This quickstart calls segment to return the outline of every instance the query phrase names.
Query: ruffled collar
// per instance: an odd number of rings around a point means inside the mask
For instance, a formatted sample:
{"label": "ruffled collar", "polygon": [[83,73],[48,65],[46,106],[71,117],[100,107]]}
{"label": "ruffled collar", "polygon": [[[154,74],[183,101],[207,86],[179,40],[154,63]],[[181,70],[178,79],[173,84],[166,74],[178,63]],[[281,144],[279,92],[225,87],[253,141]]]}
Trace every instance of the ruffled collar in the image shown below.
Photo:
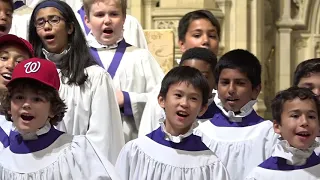
{"label": "ruffled collar", "polygon": [[214,97],[214,101],[218,108],[221,110],[224,115],[228,117],[229,121],[234,122],[242,122],[242,119],[250,114],[254,109],[253,110],[253,105],[258,101],[256,100],[252,100],[250,101],[241,108],[240,111],[241,112],[240,114],[236,114],[232,111],[228,111],[228,113],[223,107],[223,105],[221,101],[218,97],[218,95],[217,93]]}
{"label": "ruffled collar", "polygon": [[48,147],[58,139],[64,132],[59,131],[54,128],[50,123],[48,123],[43,127],[38,130],[38,131],[34,133],[22,134],[16,131],[11,131],[9,136],[10,142],[9,149],[10,147],[11,152],[15,153],[16,154],[26,154],[35,152],[40,151]]}
{"label": "ruffled collar", "polygon": [[13,124],[11,132],[12,131],[20,134],[23,140],[34,140],[38,139],[38,136],[48,133],[52,125],[51,125],[49,121],[47,121],[46,124],[35,132],[25,133],[20,132]]}
{"label": "ruffled collar", "polygon": [[160,121],[160,126],[163,133],[164,131],[165,136],[165,140],[171,141],[175,143],[179,143],[185,138],[193,134],[193,130],[199,125],[197,121],[194,122],[191,127],[188,131],[187,133],[176,136],[172,135],[168,132],[166,131],[165,124],[165,119],[161,118],[163,119],[158,120]]}
{"label": "ruffled collar", "polygon": [[43,48],[42,47],[42,51],[46,59],[51,61],[55,63],[56,65],[60,63],[61,58],[69,52],[71,48],[71,46],[69,46],[68,49],[66,49],[62,52],[58,54],[54,53],[52,53]]}
{"label": "ruffled collar", "polygon": [[275,147],[274,151],[272,155],[274,157],[279,157],[285,159],[288,165],[300,166],[306,164],[307,160],[314,152],[315,148],[319,147],[320,144],[318,142],[314,141],[314,142],[309,148],[305,150],[301,150],[293,147],[291,146],[290,145],[287,140],[283,140],[279,141],[275,146]]}
{"label": "ruffled collar", "polygon": [[90,31],[86,38],[89,46],[97,49],[102,49],[100,48],[109,49],[113,49],[117,48],[120,41],[123,40],[123,36],[122,36],[117,40],[115,44],[107,45],[100,44],[93,35],[91,31]]}

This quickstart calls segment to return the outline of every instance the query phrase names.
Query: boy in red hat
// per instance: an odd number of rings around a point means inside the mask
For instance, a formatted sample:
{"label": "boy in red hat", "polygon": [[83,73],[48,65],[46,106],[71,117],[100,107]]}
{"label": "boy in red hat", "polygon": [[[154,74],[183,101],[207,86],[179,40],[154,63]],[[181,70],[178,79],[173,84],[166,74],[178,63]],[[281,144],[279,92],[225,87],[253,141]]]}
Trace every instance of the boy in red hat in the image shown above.
{"label": "boy in red hat", "polygon": [[0,177],[15,179],[24,179],[28,178],[35,179],[39,177],[46,179],[118,179],[113,167],[109,162],[99,156],[100,152],[95,150],[85,136],[73,136],[57,130],[53,127],[64,117],[66,106],[58,93],[60,85],[60,81],[55,64],[47,60],[36,58],[32,58],[19,63],[14,70],[12,75],[12,79],[7,85],[8,93],[1,105],[4,109],[5,115],[8,120],[13,122],[13,127],[9,135],[10,143],[9,147],[4,149],[0,156]]}

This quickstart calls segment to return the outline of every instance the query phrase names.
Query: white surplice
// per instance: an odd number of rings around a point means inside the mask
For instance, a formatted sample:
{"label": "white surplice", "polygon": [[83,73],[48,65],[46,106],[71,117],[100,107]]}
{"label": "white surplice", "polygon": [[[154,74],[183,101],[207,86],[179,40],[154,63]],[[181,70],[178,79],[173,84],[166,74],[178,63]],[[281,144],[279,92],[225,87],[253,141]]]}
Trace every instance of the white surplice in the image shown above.
{"label": "white surplice", "polygon": [[252,106],[254,105],[255,101],[248,102],[241,110],[241,114],[235,115],[232,111],[227,112],[223,109],[221,101],[215,96],[215,102],[221,111],[215,114],[212,119],[201,124],[196,128],[194,133],[202,138],[202,140],[221,160],[226,167],[232,180],[243,180],[250,171],[272,155],[273,147],[278,140],[278,135],[273,131],[273,122],[264,119],[257,115]]}
{"label": "white surplice", "polygon": [[257,167],[253,169],[253,171],[247,176],[246,180],[320,180],[320,158],[315,154],[314,149],[319,146],[319,143],[314,143],[309,149],[305,150],[300,150],[290,146],[288,142],[284,140],[282,140],[275,146],[275,150],[270,158],[266,160]]}
{"label": "white surplice", "polygon": [[69,135],[50,127],[47,129],[40,129],[35,137],[31,140],[25,140],[24,136],[14,131],[10,131],[10,146],[2,151],[0,154],[0,180],[7,180],[11,179],[20,180],[24,180],[28,179],[37,180],[81,180],[88,179],[96,180],[100,179],[111,180],[119,180],[119,177],[114,168],[103,156],[100,156],[99,152],[93,147],[88,139],[84,135],[75,136]]}
{"label": "white surplice", "polygon": [[[143,137],[140,137],[127,143],[122,150],[118,158],[116,165],[116,169],[123,180],[225,180],[229,179],[228,174],[224,166],[220,161],[201,141],[200,137],[193,135],[192,130],[185,135],[166,138],[168,133],[164,133],[160,127],[158,129]],[[177,140],[179,138],[181,142],[172,142],[170,138]]]}
{"label": "white surplice", "polygon": [[118,107],[114,89],[110,75],[102,68],[96,65],[85,68],[85,72],[87,73],[88,77],[87,81],[82,86],[71,85],[61,82],[59,92],[60,96],[64,101],[68,108],[63,119],[63,121],[58,124],[57,129],[75,135],[85,135],[92,142],[93,146],[100,150],[109,161],[114,164],[119,153],[124,144],[124,137],[122,131],[121,118]]}
{"label": "white surplice", "polygon": [[25,5],[24,5],[15,10],[14,10],[12,22],[12,26],[10,31],[9,34],[12,34],[27,40],[28,38],[28,30],[31,14],[33,9]]}
{"label": "white surplice", "polygon": [[[164,75],[162,70],[157,62],[152,56],[148,50],[139,48],[132,46],[128,46],[125,51],[117,69],[113,78],[114,85],[116,90],[120,90],[126,93],[124,99],[124,113],[122,113],[123,127],[126,142],[137,137],[141,118],[144,107],[146,102],[148,98],[148,93],[152,91],[155,86],[160,83]],[[108,70],[115,54],[117,44],[113,45],[112,48],[104,46],[99,44],[91,33],[87,37],[88,43],[90,47],[96,48],[101,61],[104,68]]]}

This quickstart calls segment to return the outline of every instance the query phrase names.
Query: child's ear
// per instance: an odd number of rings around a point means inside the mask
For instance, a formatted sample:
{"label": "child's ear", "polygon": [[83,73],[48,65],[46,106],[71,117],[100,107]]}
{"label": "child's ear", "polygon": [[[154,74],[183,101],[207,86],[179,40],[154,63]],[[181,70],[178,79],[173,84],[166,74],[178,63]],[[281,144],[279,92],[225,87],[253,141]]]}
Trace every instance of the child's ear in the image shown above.
{"label": "child's ear", "polygon": [[275,120],[273,120],[273,124],[274,132],[280,135],[281,135],[281,125]]}
{"label": "child's ear", "polygon": [[261,84],[259,84],[259,85],[254,88],[253,87],[252,99],[255,99],[253,100],[257,99],[260,93],[261,89]]}
{"label": "child's ear", "polygon": [[84,18],[86,26],[90,29],[92,29],[92,26],[91,26],[89,17],[86,15],[85,14]]}
{"label": "child's ear", "polygon": [[74,24],[72,23],[69,25],[68,32],[69,35],[73,33],[74,31]]}
{"label": "child's ear", "polygon": [[50,110],[49,115],[49,116],[47,117],[52,118],[56,115]]}
{"label": "child's ear", "polygon": [[186,51],[186,47],[184,46],[184,42],[180,40],[178,42],[179,47],[181,52],[184,53]]}
{"label": "child's ear", "polygon": [[160,107],[164,109],[165,107],[165,99],[161,96],[159,94],[158,99],[158,103],[160,106]]}
{"label": "child's ear", "polygon": [[198,116],[202,116],[207,110],[208,108],[208,104],[206,104],[202,106],[199,113],[198,112]]}

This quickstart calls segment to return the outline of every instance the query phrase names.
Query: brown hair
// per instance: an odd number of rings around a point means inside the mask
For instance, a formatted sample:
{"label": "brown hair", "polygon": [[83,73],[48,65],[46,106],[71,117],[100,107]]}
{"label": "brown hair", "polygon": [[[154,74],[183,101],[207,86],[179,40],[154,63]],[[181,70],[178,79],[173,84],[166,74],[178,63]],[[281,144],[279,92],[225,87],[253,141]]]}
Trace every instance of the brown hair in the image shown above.
{"label": "brown hair", "polygon": [[[90,17],[90,10],[92,5],[97,2],[104,2],[107,0],[82,0],[84,9],[86,14],[88,17],[89,19]],[[124,16],[126,16],[127,2],[127,0],[115,0],[121,8],[121,10]]]}
{"label": "brown hair", "polygon": [[58,93],[58,91],[51,87],[32,79],[18,79],[11,84],[9,85],[7,94],[3,96],[3,98],[1,102],[1,111],[5,114],[6,118],[8,121],[12,121],[11,117],[12,116],[8,113],[11,108],[11,100],[14,93],[19,89],[25,89],[29,88],[34,92],[44,97],[50,104],[51,111],[54,115],[54,117],[50,119],[50,123],[53,125],[57,125],[63,118],[67,108],[66,105],[60,97]]}

